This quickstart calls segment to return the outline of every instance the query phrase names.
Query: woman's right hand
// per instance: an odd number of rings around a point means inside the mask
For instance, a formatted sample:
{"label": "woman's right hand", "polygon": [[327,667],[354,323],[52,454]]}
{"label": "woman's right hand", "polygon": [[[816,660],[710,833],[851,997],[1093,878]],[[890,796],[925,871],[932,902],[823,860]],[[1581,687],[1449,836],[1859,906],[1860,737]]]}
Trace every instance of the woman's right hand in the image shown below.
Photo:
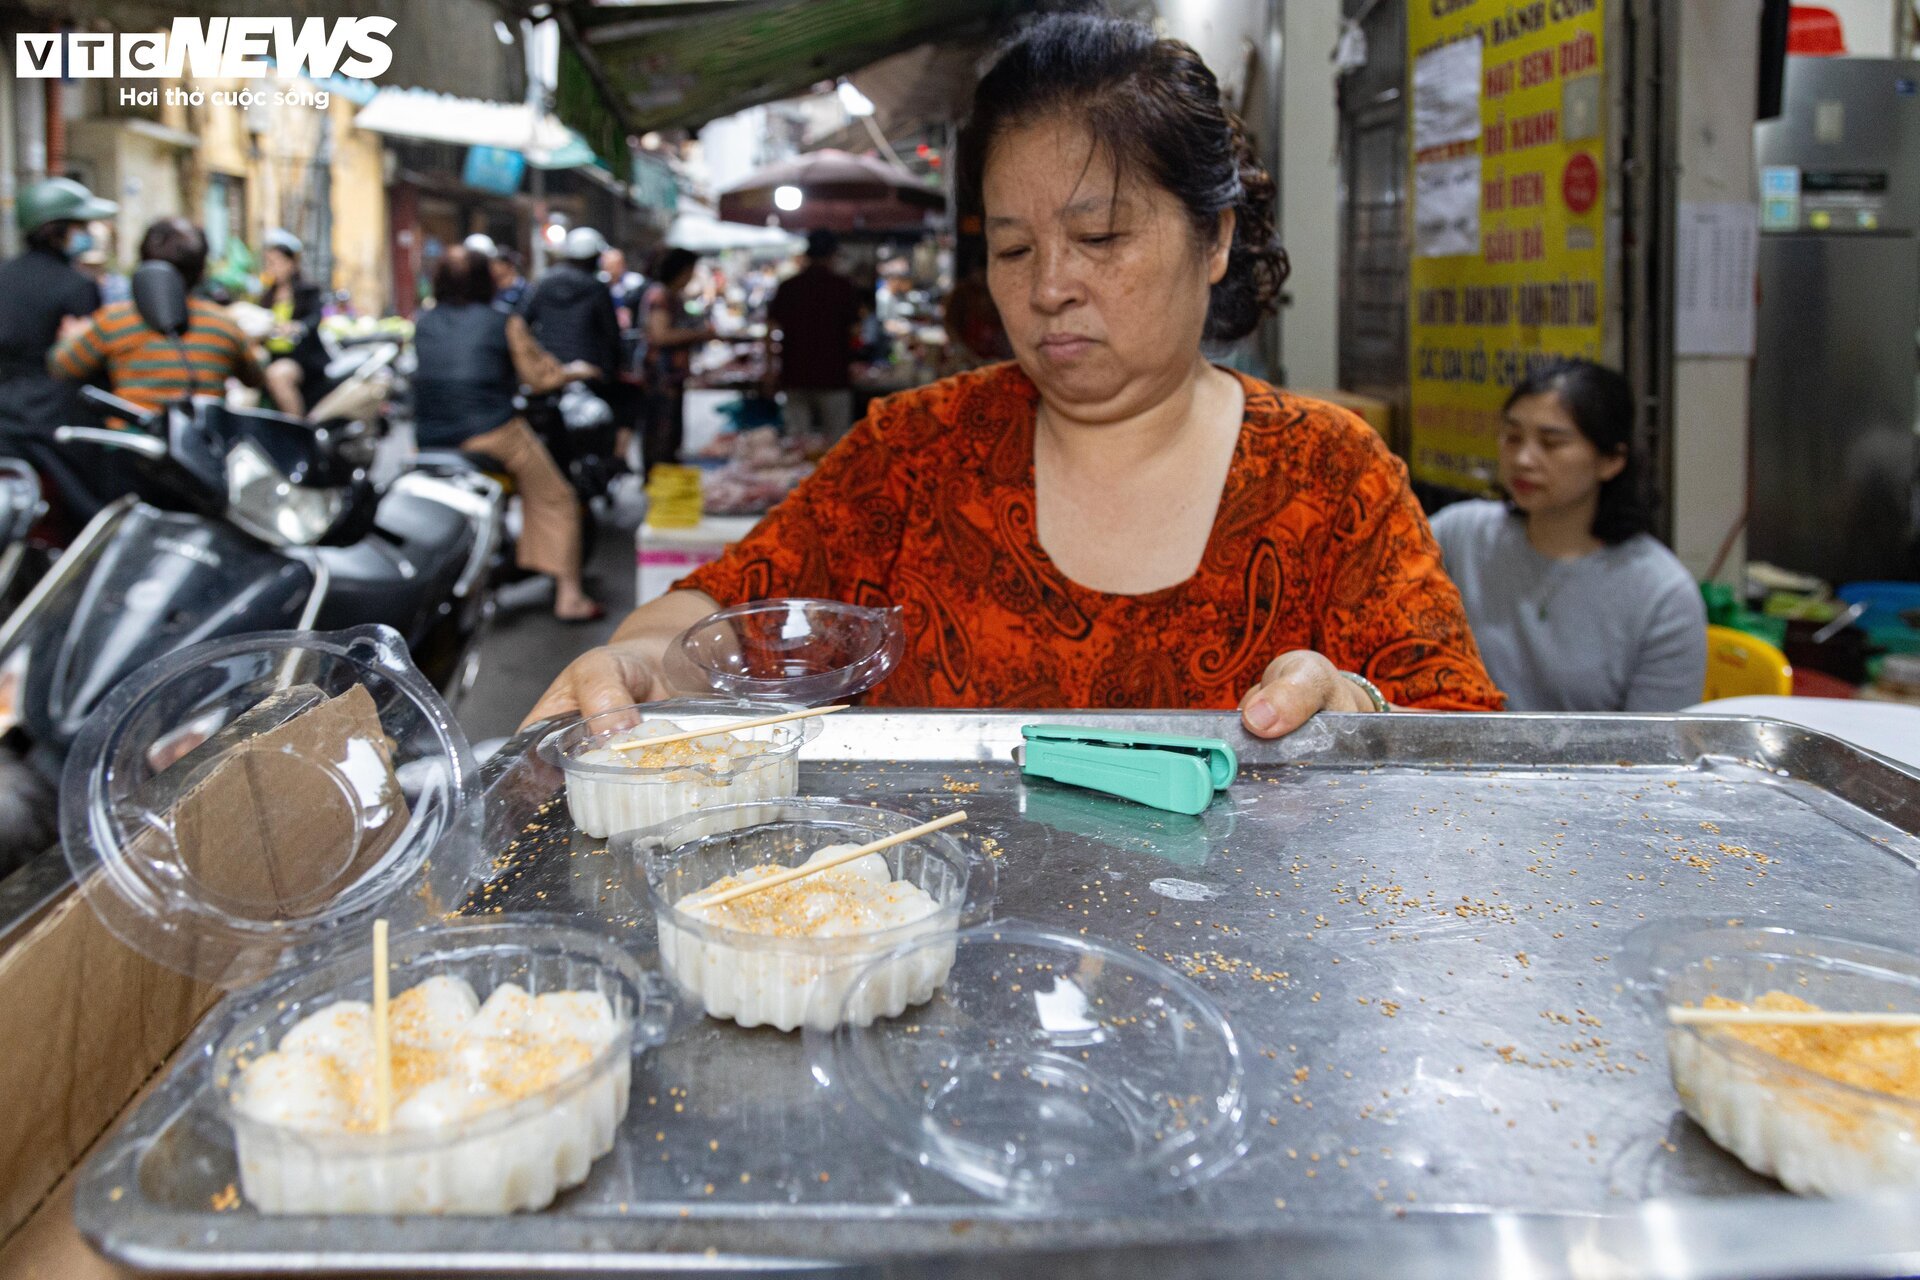
{"label": "woman's right hand", "polygon": [[584,652],[564,669],[545,692],[522,723],[522,728],[549,717],[575,712],[588,717],[638,703],[656,701],[675,696],[666,680],[656,655],[659,645],[645,641],[619,641]]}

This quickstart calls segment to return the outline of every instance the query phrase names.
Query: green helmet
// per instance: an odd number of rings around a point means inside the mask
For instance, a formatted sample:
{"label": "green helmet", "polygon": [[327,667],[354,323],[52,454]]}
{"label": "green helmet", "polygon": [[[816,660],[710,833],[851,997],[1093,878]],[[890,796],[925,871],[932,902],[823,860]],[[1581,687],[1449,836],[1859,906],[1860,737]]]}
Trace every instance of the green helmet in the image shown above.
{"label": "green helmet", "polygon": [[59,221],[88,221],[112,216],[119,209],[115,202],[99,198],[77,181],[62,176],[33,183],[22,190],[16,200],[16,218],[21,233],[30,233],[47,224]]}

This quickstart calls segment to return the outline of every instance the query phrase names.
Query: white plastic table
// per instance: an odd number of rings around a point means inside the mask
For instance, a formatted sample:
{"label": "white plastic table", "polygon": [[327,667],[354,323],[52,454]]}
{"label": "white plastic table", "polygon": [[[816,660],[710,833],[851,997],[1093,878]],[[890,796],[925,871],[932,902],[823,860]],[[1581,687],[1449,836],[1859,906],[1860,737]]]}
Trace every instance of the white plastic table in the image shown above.
{"label": "white plastic table", "polygon": [[665,593],[671,583],[703,564],[717,558],[731,545],[747,535],[759,520],[758,516],[705,516],[697,526],[685,528],[655,528],[643,522],[636,531],[636,604],[643,604]]}
{"label": "white plastic table", "polygon": [[1803,726],[1853,743],[1916,770],[1920,770],[1920,707],[1868,700],[1761,696],[1745,696],[1700,703],[1682,714],[1720,714],[1771,718]]}

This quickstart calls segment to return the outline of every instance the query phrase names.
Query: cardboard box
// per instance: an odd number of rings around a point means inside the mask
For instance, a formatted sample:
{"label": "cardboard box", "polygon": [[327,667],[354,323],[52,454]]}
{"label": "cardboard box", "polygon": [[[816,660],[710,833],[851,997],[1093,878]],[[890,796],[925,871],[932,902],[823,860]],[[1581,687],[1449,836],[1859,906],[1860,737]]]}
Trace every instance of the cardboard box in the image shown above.
{"label": "cardboard box", "polygon": [[[148,958],[112,934],[76,887],[69,887],[0,957],[0,1098],[0,1237],[8,1238],[7,1256],[46,1256],[39,1246],[14,1248],[11,1238],[39,1210],[36,1239],[63,1247],[68,1237],[91,1260],[72,1228],[70,1203],[51,1227],[49,1196],[190,1034],[221,992]],[[198,879],[236,891],[265,893],[271,919],[311,905],[322,881],[334,889],[363,873],[405,826],[408,814],[373,700],[362,686],[319,701],[299,685],[265,700],[195,745],[179,744],[179,755],[142,787],[142,803],[170,814],[174,835],[160,844]],[[339,824],[325,822],[325,813],[344,805],[361,813],[350,849],[338,847]],[[322,786],[328,773],[302,761],[354,761],[342,780]],[[245,978],[250,971],[229,967],[227,978]],[[208,958],[188,948],[197,964]]]}
{"label": "cardboard box", "polygon": [[0,958],[0,1044],[0,1092],[9,1102],[0,1112],[0,1236],[10,1236],[100,1137],[133,1096],[185,1039],[218,997],[217,991],[145,958],[114,937],[72,889]]}

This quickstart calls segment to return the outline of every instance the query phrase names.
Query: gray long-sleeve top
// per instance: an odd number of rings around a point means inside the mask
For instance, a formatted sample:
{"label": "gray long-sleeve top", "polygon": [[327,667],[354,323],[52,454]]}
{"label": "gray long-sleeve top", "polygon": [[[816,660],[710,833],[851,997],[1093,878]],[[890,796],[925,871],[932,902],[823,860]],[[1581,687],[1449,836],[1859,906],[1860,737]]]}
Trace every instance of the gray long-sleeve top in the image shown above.
{"label": "gray long-sleeve top", "polygon": [[1514,711],[1672,711],[1697,703],[1702,697],[1706,660],[1705,611],[1696,583],[1678,559],[1657,540],[1643,534],[1570,561],[1543,557],[1528,541],[1525,520],[1496,501],[1470,501],[1443,508],[1431,521],[1448,573],[1461,592],[1471,627],[1488,671]]}

